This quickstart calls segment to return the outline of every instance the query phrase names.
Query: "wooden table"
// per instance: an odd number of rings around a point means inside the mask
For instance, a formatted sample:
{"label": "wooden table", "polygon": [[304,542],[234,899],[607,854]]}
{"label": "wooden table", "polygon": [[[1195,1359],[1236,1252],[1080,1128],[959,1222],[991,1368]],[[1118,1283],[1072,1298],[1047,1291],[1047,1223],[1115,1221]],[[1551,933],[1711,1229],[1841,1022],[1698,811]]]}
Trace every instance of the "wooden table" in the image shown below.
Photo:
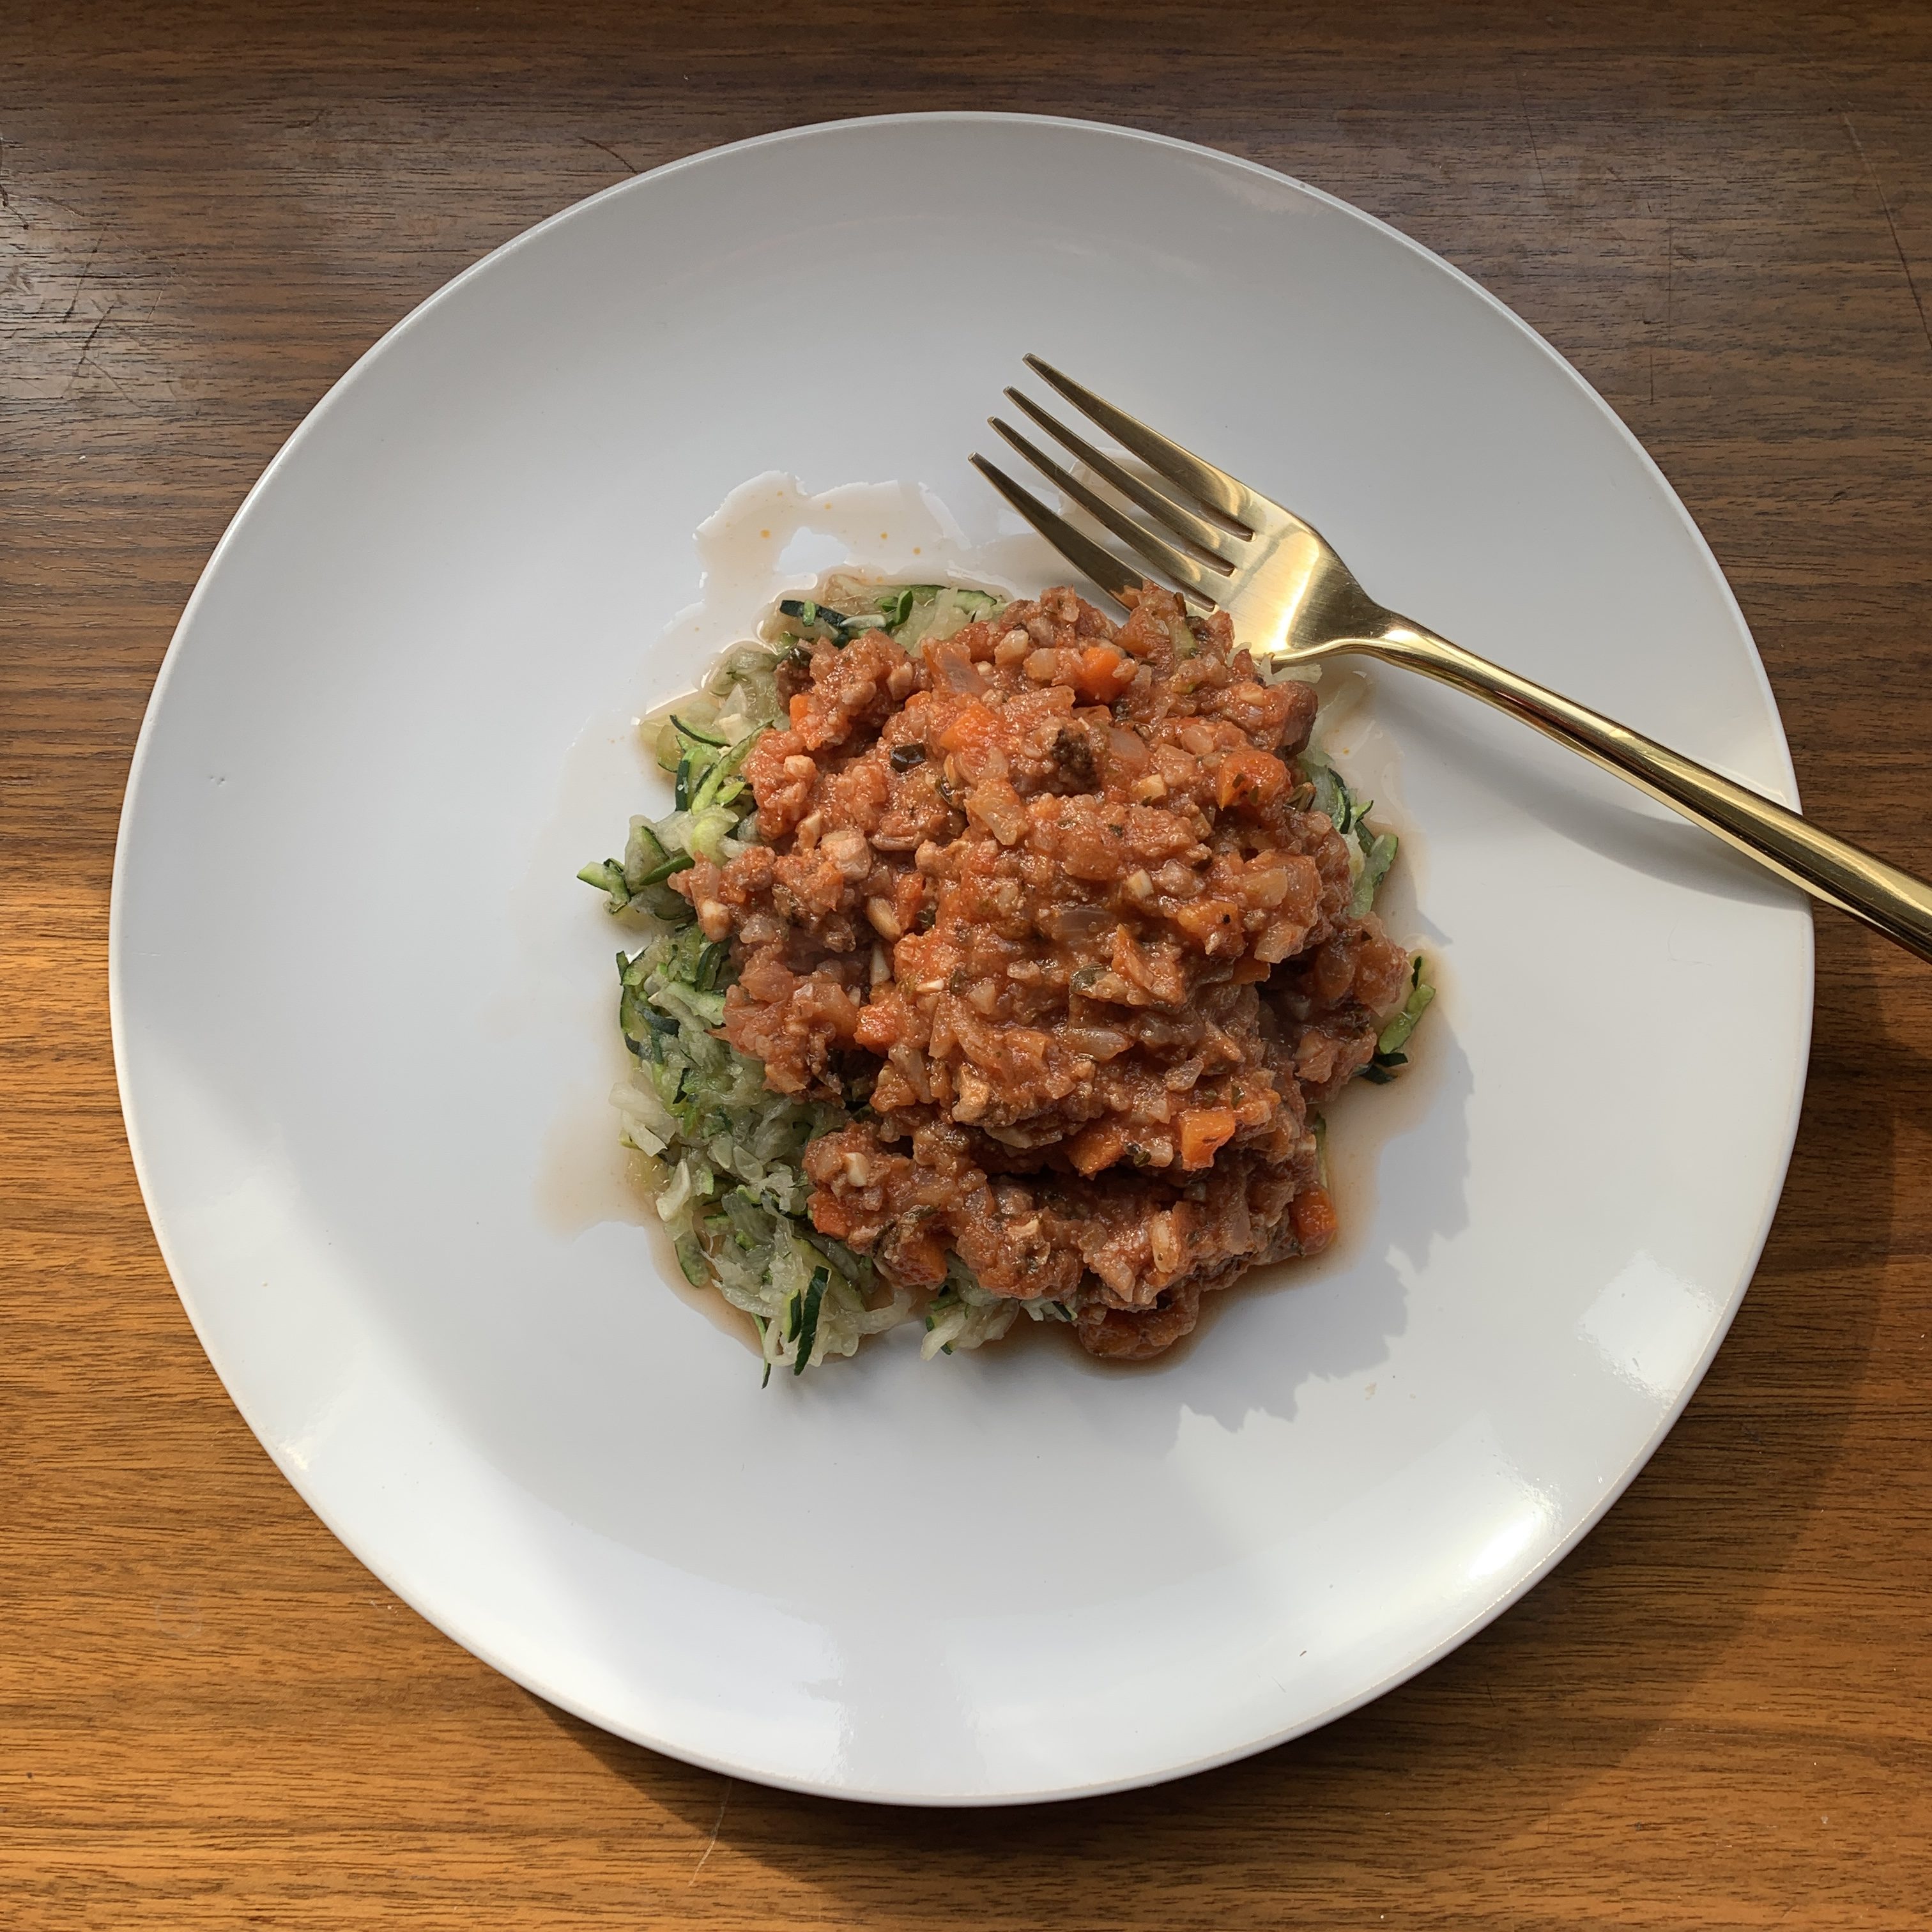
{"label": "wooden table", "polygon": [[112,1079],[104,993],[109,874],[123,778],[150,681],[195,575],[248,484],[328,385],[377,334],[483,250],[612,179],[719,142],[838,112],[965,105],[1075,112],[1198,138],[1279,166],[1380,214],[1474,274],[1570,356],[1659,458],[1730,572],[1771,668],[1811,808],[1918,871],[1932,871],[1926,752],[1932,744],[1932,8],[1644,4],[1231,7],[1048,0],[949,8],[644,6],[56,4],[14,0],[0,38],[0,1922],[44,1928],[1111,1927],[1924,1927],[1932,1910],[1932,973],[1835,917],[1822,917],[1812,1080],[1789,1186],[1756,1283],[1712,1374],[1652,1466],[1586,1546],[1515,1611],[1417,1682],[1299,1744],[1166,1790],[1026,1813],[916,1814],[798,1799],[689,1769],[593,1732],[499,1678],[391,1598],[305,1510],[244,1429],[201,1355],[158,1259],[129,1168]]}

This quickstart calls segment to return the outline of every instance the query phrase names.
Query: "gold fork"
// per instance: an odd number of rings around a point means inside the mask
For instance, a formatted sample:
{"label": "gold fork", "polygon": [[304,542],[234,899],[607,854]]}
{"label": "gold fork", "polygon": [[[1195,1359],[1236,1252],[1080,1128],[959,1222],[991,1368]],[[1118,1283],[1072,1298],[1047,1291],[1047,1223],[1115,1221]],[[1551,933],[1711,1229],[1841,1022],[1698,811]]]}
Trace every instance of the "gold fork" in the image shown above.
{"label": "gold fork", "polygon": [[[1610,770],[1814,896],[1853,915],[1923,958],[1932,960],[1932,886],[1732,781],[1605,717],[1483,659],[1375,602],[1318,532],[1292,513],[1031,355],[1024,362],[1044,381],[1172,488],[1172,495],[1130,470],[1016,388],[1004,394],[1083,466],[1183,542],[1169,542],[1063,466],[1027,436],[996,416],[991,426],[1058,488],[1190,599],[1227,611],[1241,641],[1260,654],[1310,661],[1358,653],[1410,668],[1492,704]],[[976,453],[971,461],[1048,543],[1118,602],[1139,590],[1144,572],[1128,566]]]}

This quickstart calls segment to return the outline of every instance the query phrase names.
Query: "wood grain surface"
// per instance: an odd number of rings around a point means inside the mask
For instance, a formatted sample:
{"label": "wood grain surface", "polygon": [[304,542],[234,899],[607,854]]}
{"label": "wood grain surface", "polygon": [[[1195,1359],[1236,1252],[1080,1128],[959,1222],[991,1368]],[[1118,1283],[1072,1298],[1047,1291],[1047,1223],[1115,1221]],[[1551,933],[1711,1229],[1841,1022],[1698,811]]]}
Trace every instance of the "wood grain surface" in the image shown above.
{"label": "wood grain surface", "polygon": [[620,176],[740,136],[845,112],[963,105],[1071,112],[1196,138],[1287,170],[1382,215],[1476,275],[1570,357],[1658,456],[1730,573],[1770,668],[1811,812],[1912,868],[1932,872],[1932,7],[1886,4],[1227,5],[1040,0],[926,8],[858,4],[116,5],[14,1],[0,10],[0,1922],[16,1928],[1281,1927],[1924,1927],[1932,1907],[1932,973],[1839,919],[1820,916],[1816,1028],[1806,1111],[1780,1216],[1742,1315],[1680,1426],[1601,1528],[1522,1605],[1424,1676],[1345,1722],[1246,1763],[1144,1794],[1025,1812],[921,1814],[799,1799],[692,1770],[595,1732],[498,1678],[390,1598],[303,1508],[239,1420],[198,1348],[157,1255],[130,1171],[114,1089],[105,1005],[106,914],[117,811],[143,703],[180,608],[242,492],[322,392],[376,334],[484,250]]}

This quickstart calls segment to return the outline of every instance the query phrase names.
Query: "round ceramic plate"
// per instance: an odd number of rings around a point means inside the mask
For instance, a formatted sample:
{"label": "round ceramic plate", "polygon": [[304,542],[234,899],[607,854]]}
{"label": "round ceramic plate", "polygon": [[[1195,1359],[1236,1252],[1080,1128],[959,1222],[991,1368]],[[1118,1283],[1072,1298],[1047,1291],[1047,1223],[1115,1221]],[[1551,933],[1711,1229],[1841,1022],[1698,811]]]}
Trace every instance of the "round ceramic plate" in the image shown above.
{"label": "round ceramic plate", "polygon": [[922,1362],[909,1331],[815,1375],[764,1388],[744,1340],[678,1287],[614,1162],[614,926],[572,874],[656,802],[629,721],[694,678],[722,622],[693,535],[734,490],[772,471],[732,512],[769,578],[800,581],[841,555],[917,572],[913,550],[1005,556],[1012,581],[1053,574],[965,463],[1024,351],[1040,352],[1310,518],[1384,602],[1788,800],[1792,779],[1773,701],[1738,608],[1682,506],[1613,415],[1533,332],[1445,263],[1346,206],[1251,164],[1124,130],[1024,117],[941,115],[841,123],[728,148],[620,185],[519,238],[430,300],[345,376],[266,472],[210,562],[165,662],[134,761],[114,883],[113,1025],[134,1158],[169,1267],[215,1368],[288,1479],[373,1571],[456,1640],[543,1697],[656,1748],[757,1780],[851,1797],[958,1804],[1085,1793],[1176,1775],[1304,1732],[1405,1678],[1498,1612],[1584,1534],[1660,1441],[1718,1345],[1752,1271],[1784,1174],[1807,1053],[1811,949],[1804,908],[1705,838],[1492,712],[1387,672],[1372,697],[1383,769],[1412,838],[1397,918],[1432,955],[1445,988],[1403,1084],[1355,1094],[1334,1130],[1349,1236],[1335,1257],[1231,1292],[1190,1346],[1144,1371],[1109,1371],[1036,1331],[975,1354]]}

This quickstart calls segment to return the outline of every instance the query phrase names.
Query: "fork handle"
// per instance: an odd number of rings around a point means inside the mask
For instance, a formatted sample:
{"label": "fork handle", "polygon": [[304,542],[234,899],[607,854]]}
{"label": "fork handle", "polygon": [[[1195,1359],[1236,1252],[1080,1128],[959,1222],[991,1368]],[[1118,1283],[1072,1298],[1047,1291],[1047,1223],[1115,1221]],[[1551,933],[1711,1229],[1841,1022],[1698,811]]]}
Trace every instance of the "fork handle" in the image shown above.
{"label": "fork handle", "polygon": [[1848,842],[1817,829],[1796,812],[1599,714],[1487,662],[1406,620],[1396,620],[1381,635],[1357,641],[1352,647],[1425,675],[1490,703],[1618,775],[1814,896],[1846,911],[1928,961],[1932,961],[1932,886]]}

